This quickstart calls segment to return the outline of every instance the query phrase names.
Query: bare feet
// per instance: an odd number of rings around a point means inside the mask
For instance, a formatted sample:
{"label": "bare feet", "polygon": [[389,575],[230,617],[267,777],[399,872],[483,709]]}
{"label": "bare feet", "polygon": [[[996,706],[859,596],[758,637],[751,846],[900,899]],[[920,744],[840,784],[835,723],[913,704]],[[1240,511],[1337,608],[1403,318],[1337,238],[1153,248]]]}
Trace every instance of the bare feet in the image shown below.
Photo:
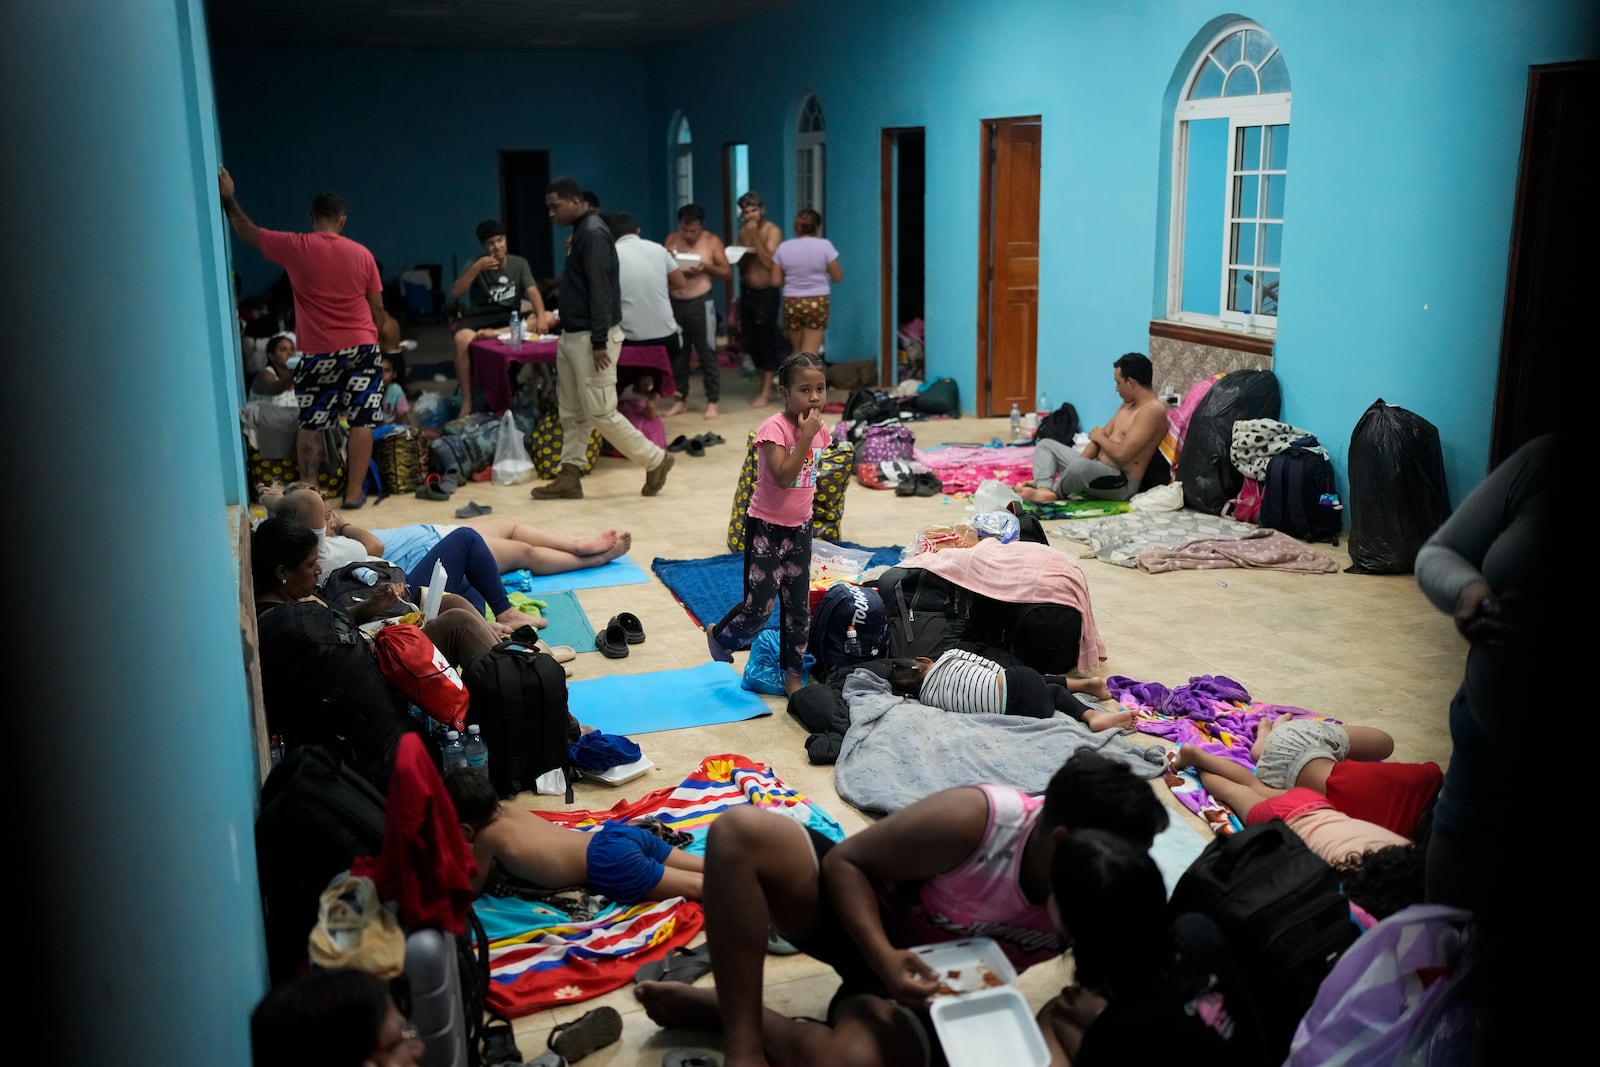
{"label": "bare feet", "polygon": [[496,615],[496,623],[507,625],[513,629],[524,625],[530,625],[537,629],[541,629],[548,626],[548,620],[542,617],[528,615],[513,607]]}
{"label": "bare feet", "polygon": [[619,536],[617,531],[609,529],[596,534],[589,538],[576,542],[576,555],[598,555],[610,551],[616,544]]}
{"label": "bare feet", "polygon": [[1133,726],[1134,715],[1131,711],[1121,710],[1114,712],[1096,709],[1097,710],[1085,710],[1083,721],[1094,732],[1129,729]]}
{"label": "bare feet", "polygon": [[685,404],[682,398],[678,398],[669,409],[661,413],[661,417],[668,418],[683,414],[687,409]]}
{"label": "bare feet", "polygon": [[717,419],[719,415],[718,407],[717,403],[713,402],[707,404],[703,418],[708,421]]}
{"label": "bare feet", "polygon": [[1293,719],[1293,715],[1289,713],[1284,713],[1273,719],[1264,719],[1260,722],[1256,736],[1253,741],[1250,751],[1252,761],[1259,763],[1262,752],[1272,729]]}
{"label": "bare feet", "polygon": [[770,405],[771,401],[770,395],[766,394],[761,394],[751,400],[749,406],[753,408],[762,408]]}
{"label": "bare feet", "polygon": [[1052,491],[1029,486],[1019,486],[1015,488],[1021,499],[1036,503],[1046,503],[1055,502],[1059,497]]}
{"label": "bare feet", "polygon": [[1095,676],[1077,680],[1078,688],[1074,691],[1082,693],[1100,701],[1108,701],[1114,699],[1113,695],[1109,689],[1104,678]]}
{"label": "bare feet", "polygon": [[1166,757],[1168,768],[1174,773],[1178,773],[1192,765],[1192,750],[1186,745],[1180,744],[1167,752]]}
{"label": "bare feet", "polygon": [[700,988],[681,982],[646,981],[635,984],[634,991],[648,1017],[660,1027],[670,1029],[721,1030],[721,1019],[717,1007],[714,988]]}

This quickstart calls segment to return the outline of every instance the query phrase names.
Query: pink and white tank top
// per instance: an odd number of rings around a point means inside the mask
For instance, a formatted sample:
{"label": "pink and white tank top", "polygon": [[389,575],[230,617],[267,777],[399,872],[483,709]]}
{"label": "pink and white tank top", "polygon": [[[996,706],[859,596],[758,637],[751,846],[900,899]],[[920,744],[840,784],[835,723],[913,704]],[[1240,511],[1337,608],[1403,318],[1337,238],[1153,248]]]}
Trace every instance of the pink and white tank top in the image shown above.
{"label": "pink and white tank top", "polygon": [[1019,970],[1060,956],[1067,944],[1052,922],[1046,904],[1032,904],[1022,892],[1020,881],[1026,843],[1041,813],[1044,801],[1010,787],[982,785],[990,810],[986,832],[978,848],[958,866],[923,883],[918,898],[905,917],[906,944],[934,943],[974,936],[993,938]]}

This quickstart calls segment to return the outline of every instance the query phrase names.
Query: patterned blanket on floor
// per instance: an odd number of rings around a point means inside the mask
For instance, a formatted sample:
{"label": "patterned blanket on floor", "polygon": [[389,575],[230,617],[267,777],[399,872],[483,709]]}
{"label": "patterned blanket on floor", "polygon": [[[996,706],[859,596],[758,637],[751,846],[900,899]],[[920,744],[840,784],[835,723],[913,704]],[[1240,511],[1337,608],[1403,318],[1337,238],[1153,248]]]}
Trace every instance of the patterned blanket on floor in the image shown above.
{"label": "patterned blanket on floor", "polygon": [[[1110,676],[1106,683],[1121,707],[1136,713],[1135,729],[1180,744],[1189,744],[1233,761],[1254,772],[1255,764],[1249,752],[1262,721],[1289,712],[1297,718],[1327,718],[1299,708],[1253,701],[1242,685],[1224,675],[1192,676],[1188,682],[1172,689],[1156,682],[1139,682],[1124,676]],[[1228,835],[1243,828],[1243,817],[1211,796],[1202,786],[1197,773],[1191,767],[1178,774],[1164,771],[1164,780],[1179,801],[1204,820],[1216,835]]]}
{"label": "patterned blanket on floor", "polygon": [[1335,573],[1340,569],[1334,559],[1302,542],[1279,531],[1270,529],[1255,529],[1236,539],[1205,539],[1192,541],[1174,548],[1147,548],[1134,557],[1135,564],[1150,574],[1183,569],[1208,569],[1231,568],[1270,569],[1301,573]]}
{"label": "patterned blanket on floor", "polygon": [[[703,925],[701,906],[682,898],[624,906],[591,895],[571,909],[515,897],[481,896],[473,903],[490,939],[491,975],[488,1004],[510,1017],[522,1016],[560,1004],[588,1000],[629,983],[639,966],[689,942]],[[749,804],[789,817],[837,841],[844,836],[838,824],[805,796],[785,785],[768,765],[734,754],[710,756],[677,787],[650,792],[636,801],[623,800],[607,811],[540,811],[535,813],[560,825],[589,833],[608,821],[635,821],[652,816],[671,831],[689,833],[693,839],[684,850],[703,855],[707,828],[718,815],[736,805]]]}
{"label": "patterned blanket on floor", "polygon": [[1258,531],[1256,526],[1188,509],[1177,511],[1138,511],[1106,518],[1077,520],[1057,528],[1055,532],[1065,538],[1086,543],[1089,547],[1087,554],[1108,563],[1131,568],[1138,565],[1134,557],[1148,549],[1175,549],[1192,541],[1237,539]]}
{"label": "patterned blanket on floor", "polygon": [[914,460],[924,463],[940,478],[944,493],[952,495],[972,494],[986,480],[996,480],[1013,486],[1033,477],[1033,445],[996,447],[952,445],[928,450],[915,449]]}

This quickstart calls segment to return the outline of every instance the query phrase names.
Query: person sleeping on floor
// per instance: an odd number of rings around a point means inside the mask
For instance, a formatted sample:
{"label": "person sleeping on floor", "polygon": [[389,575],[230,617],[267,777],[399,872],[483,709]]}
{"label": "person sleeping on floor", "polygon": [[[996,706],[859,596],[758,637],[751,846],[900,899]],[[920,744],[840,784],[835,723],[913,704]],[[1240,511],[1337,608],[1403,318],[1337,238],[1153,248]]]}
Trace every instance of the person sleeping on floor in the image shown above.
{"label": "person sleeping on floor", "polygon": [[584,885],[622,905],[680,897],[698,901],[702,895],[703,858],[672,847],[660,837],[637,826],[608,822],[592,833],[556,825],[530,811],[501,803],[492,783],[473,769],[455,769],[444,775],[444,784],[479,870],[473,888],[480,893],[498,869],[514,879],[551,891]]}
{"label": "person sleeping on floor", "polygon": [[1111,698],[1103,678],[1076,679],[1061,675],[1046,675],[1023,665],[1009,667],[959,647],[941,654],[936,661],[925,657],[896,659],[891,662],[888,678],[892,691],[943,711],[960,714],[997,714],[1049,718],[1060,710],[1095,731],[1132,728],[1134,717],[1130,710],[1108,711],[1095,705],[1094,701]]}

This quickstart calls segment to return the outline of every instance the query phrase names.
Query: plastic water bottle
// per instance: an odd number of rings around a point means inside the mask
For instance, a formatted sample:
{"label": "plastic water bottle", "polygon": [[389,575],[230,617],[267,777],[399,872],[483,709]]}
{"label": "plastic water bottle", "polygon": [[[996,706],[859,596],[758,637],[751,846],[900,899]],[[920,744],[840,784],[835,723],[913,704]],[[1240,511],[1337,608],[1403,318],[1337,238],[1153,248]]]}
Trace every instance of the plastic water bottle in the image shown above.
{"label": "plastic water bottle", "polygon": [[1011,442],[1015,444],[1022,442],[1022,417],[1018,404],[1013,403],[1009,416],[1010,422]]}
{"label": "plastic water bottle", "polygon": [[1038,392],[1037,403],[1037,411],[1041,416],[1051,411],[1047,393],[1043,388]]}
{"label": "plastic water bottle", "polygon": [[847,626],[845,641],[845,649],[848,655],[857,657],[861,656],[861,647],[856,629],[852,623]]}
{"label": "plastic water bottle", "polygon": [[520,349],[524,336],[523,321],[519,310],[514,310],[511,314],[509,329],[509,347],[513,349]]}
{"label": "plastic water bottle", "polygon": [[447,774],[454,769],[464,768],[467,764],[467,760],[465,748],[460,739],[459,733],[454,730],[449,730],[446,735],[447,740],[442,753],[443,772]]}
{"label": "plastic water bottle", "polygon": [[472,724],[467,727],[468,735],[464,743],[465,765],[483,778],[488,778],[487,748],[478,724]]}

